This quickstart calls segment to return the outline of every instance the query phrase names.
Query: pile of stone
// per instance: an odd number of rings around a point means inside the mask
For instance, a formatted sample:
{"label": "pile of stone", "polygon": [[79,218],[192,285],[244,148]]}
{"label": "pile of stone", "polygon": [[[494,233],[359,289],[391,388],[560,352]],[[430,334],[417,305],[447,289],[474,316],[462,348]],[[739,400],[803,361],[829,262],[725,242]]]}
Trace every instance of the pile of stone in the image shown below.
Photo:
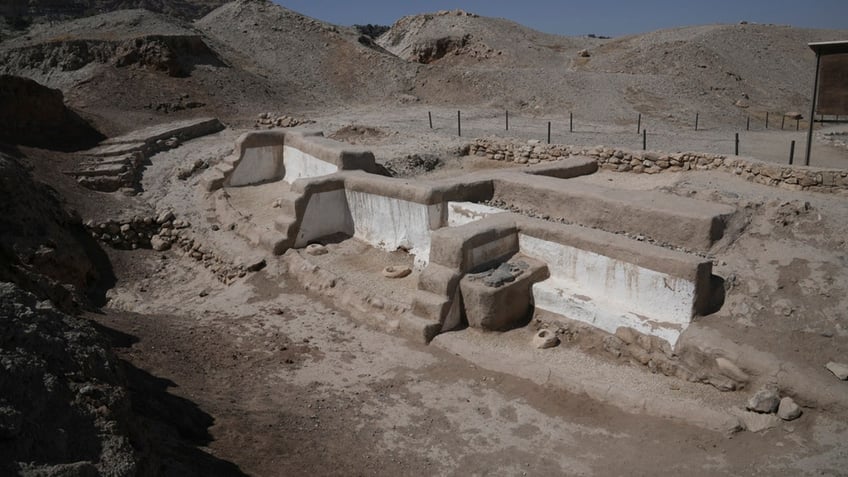
{"label": "pile of stone", "polygon": [[537,164],[541,162],[562,160],[572,156],[586,156],[596,158],[601,168],[611,171],[653,174],[669,171],[673,172],[693,170],[717,170],[734,174],[752,182],[788,189],[835,193],[848,196],[848,171],[773,164],[736,156],[691,152],[669,153],[658,151],[637,151],[601,146],[591,147],[567,145],[544,144],[537,140],[521,141],[497,138],[480,138],[468,146],[468,154],[499,161],[514,162],[520,164]]}
{"label": "pile of stone", "polygon": [[256,128],[260,128],[264,127],[270,129],[276,127],[289,128],[304,124],[310,124],[316,122],[312,120],[292,117],[287,115],[279,115],[268,112],[259,114],[254,127]]}
{"label": "pile of stone", "polygon": [[152,248],[156,250],[167,250],[179,235],[179,230],[191,227],[188,222],[176,219],[172,211],[163,211],[155,215],[147,216],[137,216],[121,219],[110,219],[100,222],[90,220],[85,223],[86,228],[93,237],[117,249],[125,249]]}
{"label": "pile of stone", "polygon": [[791,421],[799,418],[804,413],[791,397],[785,396],[781,398],[777,389],[773,387],[764,387],[751,396],[746,405],[746,410],[737,409],[734,412],[746,429],[752,432],[758,432],[777,427],[781,421]]}
{"label": "pile of stone", "polygon": [[111,219],[101,222],[87,221],[85,225],[90,234],[96,239],[117,249],[132,250],[143,248],[159,251],[165,251],[175,248],[182,250],[189,257],[199,262],[208,269],[222,282],[226,284],[251,272],[260,270],[266,265],[263,258],[253,258],[237,265],[220,258],[210,247],[192,235],[189,222],[177,219],[172,211],[164,210],[148,216],[138,216],[122,219]]}

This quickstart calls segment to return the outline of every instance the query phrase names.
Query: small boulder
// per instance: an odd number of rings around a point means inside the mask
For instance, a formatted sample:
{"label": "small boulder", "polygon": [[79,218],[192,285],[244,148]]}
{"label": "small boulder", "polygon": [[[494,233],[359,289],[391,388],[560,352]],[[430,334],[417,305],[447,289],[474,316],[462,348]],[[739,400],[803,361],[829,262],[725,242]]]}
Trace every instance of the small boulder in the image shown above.
{"label": "small boulder", "polygon": [[768,388],[763,388],[755,393],[749,400],[747,404],[747,408],[748,410],[760,413],[773,413],[777,410],[780,403],[780,399],[776,390]]}
{"label": "small boulder", "polygon": [[829,362],[825,367],[841,380],[848,380],[848,365],[841,363],[833,362]]}
{"label": "small boulder", "polygon": [[309,244],[305,249],[306,253],[310,255],[315,256],[323,255],[328,253],[328,251],[324,245],[318,244]]}
{"label": "small boulder", "polygon": [[578,52],[577,54],[579,57],[586,58],[590,57],[590,54],[588,50],[587,49],[583,49],[579,51]]}
{"label": "small boulder", "polygon": [[153,250],[160,251],[164,251],[170,249],[171,245],[170,241],[164,238],[159,235],[153,235],[150,240],[151,246]]}
{"label": "small boulder", "polygon": [[744,427],[751,432],[761,432],[778,426],[781,420],[776,416],[769,414],[762,414],[754,412],[741,412],[738,416]]}
{"label": "small boulder", "polygon": [[173,211],[167,210],[159,213],[156,219],[156,223],[160,225],[170,221],[173,221],[175,217]]}
{"label": "small boulder", "polygon": [[786,421],[790,421],[796,419],[801,416],[802,412],[801,408],[796,404],[792,398],[788,397],[783,397],[780,401],[777,413],[778,417]]}
{"label": "small boulder", "polygon": [[539,349],[543,349],[550,348],[556,346],[561,342],[555,333],[547,329],[540,329],[534,336],[532,341],[534,346]]}

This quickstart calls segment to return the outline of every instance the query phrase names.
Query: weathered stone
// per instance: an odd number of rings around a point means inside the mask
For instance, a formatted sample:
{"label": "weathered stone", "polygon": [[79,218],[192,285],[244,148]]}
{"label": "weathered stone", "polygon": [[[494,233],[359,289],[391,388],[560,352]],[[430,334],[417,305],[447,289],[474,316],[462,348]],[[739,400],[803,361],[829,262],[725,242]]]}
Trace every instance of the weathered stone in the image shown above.
{"label": "weathered stone", "polygon": [[171,247],[171,243],[167,239],[162,237],[158,235],[154,235],[150,240],[152,248],[157,251],[163,251],[167,250]]}
{"label": "weathered stone", "polygon": [[778,417],[784,420],[789,421],[796,419],[801,416],[802,412],[801,408],[796,404],[792,398],[788,397],[785,397],[780,400],[780,402],[777,413]]}
{"label": "weathered stone", "polygon": [[328,251],[324,245],[318,244],[309,244],[305,249],[306,253],[313,256],[318,256],[323,255],[328,253]]}
{"label": "weathered stone", "polygon": [[532,341],[534,346],[539,349],[543,349],[550,348],[556,346],[561,342],[555,333],[547,329],[540,329],[534,336]]}
{"label": "weathered stone", "polygon": [[780,420],[777,416],[770,414],[762,414],[754,412],[739,412],[737,416],[748,431],[753,432],[760,432],[779,426]]}
{"label": "weathered stone", "polygon": [[165,211],[163,211],[159,213],[156,219],[156,223],[160,225],[161,225],[167,222],[174,220],[175,217],[173,212],[169,210]]}
{"label": "weathered stone", "polygon": [[388,266],[383,269],[382,274],[384,277],[391,278],[402,278],[407,276],[411,273],[411,269],[406,266]]}
{"label": "weathered stone", "polygon": [[758,391],[749,399],[746,407],[748,410],[760,413],[774,413],[778,408],[780,401],[779,395],[775,389],[769,388],[763,388]]}
{"label": "weathered stone", "polygon": [[841,380],[848,380],[848,365],[841,363],[833,362],[829,362],[825,367]]}

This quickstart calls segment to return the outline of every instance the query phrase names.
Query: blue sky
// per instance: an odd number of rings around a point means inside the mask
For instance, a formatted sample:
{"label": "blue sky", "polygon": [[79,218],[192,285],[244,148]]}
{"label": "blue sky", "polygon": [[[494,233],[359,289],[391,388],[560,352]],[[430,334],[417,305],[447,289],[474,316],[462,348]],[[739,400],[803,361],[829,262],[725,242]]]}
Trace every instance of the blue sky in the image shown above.
{"label": "blue sky", "polygon": [[460,8],[480,15],[507,18],[540,31],[568,35],[582,35],[593,33],[600,35],[618,36],[680,26],[720,23],[736,23],[742,20],[760,23],[787,24],[800,27],[848,29],[848,0],[605,0],[559,1],[527,0],[517,1],[455,0],[451,1],[433,0],[365,0],[361,1],[339,0],[273,0],[281,5],[314,18],[341,25],[364,24],[368,23],[389,25],[404,15]]}

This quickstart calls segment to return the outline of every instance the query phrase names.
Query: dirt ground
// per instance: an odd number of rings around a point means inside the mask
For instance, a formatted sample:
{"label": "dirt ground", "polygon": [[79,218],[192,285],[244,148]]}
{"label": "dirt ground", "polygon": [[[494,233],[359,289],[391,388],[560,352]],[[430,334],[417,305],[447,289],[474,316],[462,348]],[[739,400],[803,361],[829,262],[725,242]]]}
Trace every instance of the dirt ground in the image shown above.
{"label": "dirt ground", "polygon": [[[363,326],[344,312],[299,289],[271,266],[226,289],[209,288],[205,297],[197,289],[210,280],[191,261],[172,254],[136,251],[111,253],[119,275],[112,299],[117,304],[138,300],[139,314],[112,309],[89,317],[114,332],[119,355],[132,367],[156,377],[166,395],[192,403],[202,417],[180,429],[181,439],[161,444],[172,459],[163,463],[162,475],[779,475],[840,475],[848,459],[844,444],[848,426],[820,415],[761,434],[744,433],[725,435],[672,421],[630,414],[592,400],[510,375],[489,371],[434,346],[423,346]],[[130,386],[134,405],[144,406],[149,398],[149,388]],[[150,287],[151,280],[173,277],[168,287]],[[159,418],[173,423],[167,410],[159,410]]]}
{"label": "dirt ground", "polygon": [[[723,426],[684,417],[742,406],[755,389],[724,393],[712,386],[651,373],[647,367],[593,355],[567,343],[546,351],[529,347],[532,327],[491,335],[468,329],[444,334],[427,346],[403,338],[360,311],[303,288],[281,259],[251,246],[225,225],[199,185],[201,173],[178,180],[177,171],[199,161],[212,166],[231,153],[235,137],[253,127],[259,113],[287,114],[315,122],[303,127],[372,150],[380,163],[412,180],[446,178],[473,171],[512,165],[462,155],[463,147],[482,136],[545,140],[549,121],[552,143],[642,149],[636,118],[647,132],[647,150],[734,153],[734,134],[739,133],[741,155],[776,163],[788,163],[790,141],[796,141],[795,164],[803,163],[806,123],[781,125],[779,116],[765,129],[764,113],[807,108],[812,55],[805,43],[844,34],[771,25],[732,25],[683,28],[607,41],[539,35],[508,21],[462,17],[475,40],[436,64],[416,64],[389,54],[353,30],[322,23],[262,1],[238,1],[190,25],[140,12],[118,12],[41,29],[0,45],[0,69],[63,90],[66,103],[108,137],[149,125],[200,116],[217,116],[228,128],[155,155],[145,164],[139,196],[87,191],[66,174],[85,156],[20,146],[21,161],[84,221],[147,214],[167,208],[192,225],[188,232],[227,265],[266,260],[266,267],[227,284],[182,251],[114,250],[104,244],[110,280],[103,309],[85,314],[112,340],[128,381],[133,411],[154,461],[145,463],[150,475],[510,475],[761,475],[765,476],[848,475],[848,409],[805,400],[802,418],[759,433],[715,431]],[[690,328],[718,333],[735,347],[766,353],[778,370],[801,369],[828,390],[848,390],[822,366],[829,360],[843,361],[848,347],[848,247],[848,199],[833,195],[790,191],[754,184],[720,172],[694,172],[650,175],[603,172],[573,180],[627,190],[653,190],[737,207],[727,238],[705,252],[726,286],[722,310],[698,320]],[[197,58],[178,48],[147,65],[117,66],[118,57],[88,58],[81,47],[68,52],[52,37],[63,34],[93,49],[92,32],[125,37],[161,31],[200,36],[215,55]],[[332,254],[314,260],[355,287],[408,304],[415,274],[388,287],[361,268],[410,261],[399,252],[385,254],[352,242],[328,246]],[[848,149],[824,142],[822,133],[848,131],[845,123],[816,127],[812,166],[848,169]],[[270,225],[273,185],[240,194],[242,210],[262,201],[250,214]],[[154,67],[172,53],[185,63],[189,76],[171,76]],[[562,383],[593,383],[606,398],[597,400]],[[419,44],[430,31],[406,31],[398,48]],[[682,406],[677,419],[658,417],[664,404]],[[457,18],[438,14],[436,24],[451,25]],[[80,64],[66,70],[50,61]],[[812,395],[816,389],[781,390]],[[591,60],[576,54],[589,47]]]}

